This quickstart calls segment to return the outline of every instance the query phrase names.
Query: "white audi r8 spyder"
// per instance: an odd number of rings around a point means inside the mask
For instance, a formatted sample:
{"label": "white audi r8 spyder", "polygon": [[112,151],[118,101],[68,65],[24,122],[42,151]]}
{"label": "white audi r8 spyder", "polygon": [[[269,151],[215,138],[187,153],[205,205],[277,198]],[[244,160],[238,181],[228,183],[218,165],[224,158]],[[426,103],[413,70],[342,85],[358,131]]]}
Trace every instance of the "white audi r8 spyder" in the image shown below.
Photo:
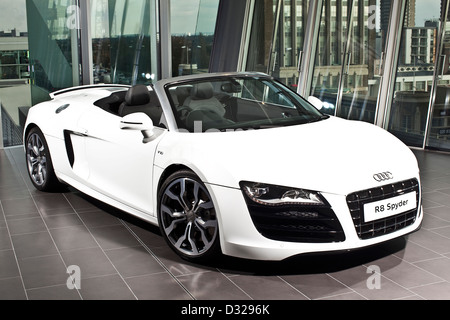
{"label": "white audi r8 spyder", "polygon": [[304,253],[349,250],[373,245],[414,232],[420,227],[422,220],[420,176],[417,161],[410,149],[385,130],[374,125],[325,115],[317,108],[288,88],[267,75],[258,73],[216,73],[161,80],[150,86],[97,85],[71,88],[52,93],[51,99],[30,109],[24,131],[26,158],[30,178],[37,190],[46,191],[69,185],[86,194],[158,226],[170,247],[184,259],[202,262],[221,254],[257,260],[280,260]]}

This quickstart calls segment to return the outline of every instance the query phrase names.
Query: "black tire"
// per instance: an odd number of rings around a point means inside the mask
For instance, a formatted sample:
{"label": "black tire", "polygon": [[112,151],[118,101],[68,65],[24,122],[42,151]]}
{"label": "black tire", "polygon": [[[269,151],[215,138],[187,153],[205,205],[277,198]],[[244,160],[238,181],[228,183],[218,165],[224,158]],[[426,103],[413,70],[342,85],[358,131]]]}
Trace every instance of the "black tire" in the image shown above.
{"label": "black tire", "polygon": [[218,220],[213,201],[208,191],[205,186],[197,176],[192,172],[187,170],[183,170],[170,175],[161,186],[158,196],[158,220],[160,229],[168,245],[182,258],[189,261],[199,263],[207,262],[221,255]]}
{"label": "black tire", "polygon": [[31,181],[37,190],[48,192],[61,190],[66,186],[60,183],[55,174],[48,145],[42,132],[38,127],[34,127],[28,132],[25,143],[26,161],[28,173]]}

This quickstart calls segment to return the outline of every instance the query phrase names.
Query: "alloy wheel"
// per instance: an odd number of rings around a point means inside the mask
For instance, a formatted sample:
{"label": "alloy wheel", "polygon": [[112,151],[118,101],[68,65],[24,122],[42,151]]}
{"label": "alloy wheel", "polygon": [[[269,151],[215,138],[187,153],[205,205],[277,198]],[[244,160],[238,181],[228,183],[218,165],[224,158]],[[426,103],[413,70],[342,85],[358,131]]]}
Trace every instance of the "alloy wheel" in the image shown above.
{"label": "alloy wheel", "polygon": [[218,223],[213,203],[211,198],[208,192],[202,183],[192,178],[182,177],[172,180],[163,191],[160,204],[160,219],[161,229],[169,243],[178,253],[187,258],[196,258],[207,254],[215,250],[218,236]]}
{"label": "alloy wheel", "polygon": [[42,186],[46,183],[47,179],[48,173],[47,152],[44,144],[40,137],[37,133],[34,133],[29,136],[27,143],[27,164],[29,173],[34,183],[38,186]]}

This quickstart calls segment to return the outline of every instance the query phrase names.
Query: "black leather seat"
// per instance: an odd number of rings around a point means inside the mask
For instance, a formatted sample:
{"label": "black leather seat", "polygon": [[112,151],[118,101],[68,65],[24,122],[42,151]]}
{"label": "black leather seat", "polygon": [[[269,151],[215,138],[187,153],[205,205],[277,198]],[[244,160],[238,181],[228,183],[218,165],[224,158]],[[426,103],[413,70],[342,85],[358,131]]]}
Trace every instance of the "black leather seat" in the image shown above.
{"label": "black leather seat", "polygon": [[125,101],[120,105],[118,112],[119,116],[123,117],[129,114],[140,112],[147,114],[153,121],[154,125],[158,126],[160,124],[162,115],[162,109],[158,100],[155,93],[149,91],[145,85],[135,85],[129,89],[125,97]]}

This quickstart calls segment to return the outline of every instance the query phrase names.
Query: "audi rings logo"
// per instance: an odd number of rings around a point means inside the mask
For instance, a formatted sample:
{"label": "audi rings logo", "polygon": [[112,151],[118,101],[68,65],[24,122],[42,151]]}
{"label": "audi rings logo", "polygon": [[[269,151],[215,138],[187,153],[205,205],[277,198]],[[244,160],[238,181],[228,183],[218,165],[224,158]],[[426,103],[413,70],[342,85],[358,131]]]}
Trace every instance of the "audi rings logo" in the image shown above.
{"label": "audi rings logo", "polygon": [[378,173],[373,175],[373,177],[377,182],[381,182],[393,179],[393,174],[390,172],[384,172],[382,173]]}

